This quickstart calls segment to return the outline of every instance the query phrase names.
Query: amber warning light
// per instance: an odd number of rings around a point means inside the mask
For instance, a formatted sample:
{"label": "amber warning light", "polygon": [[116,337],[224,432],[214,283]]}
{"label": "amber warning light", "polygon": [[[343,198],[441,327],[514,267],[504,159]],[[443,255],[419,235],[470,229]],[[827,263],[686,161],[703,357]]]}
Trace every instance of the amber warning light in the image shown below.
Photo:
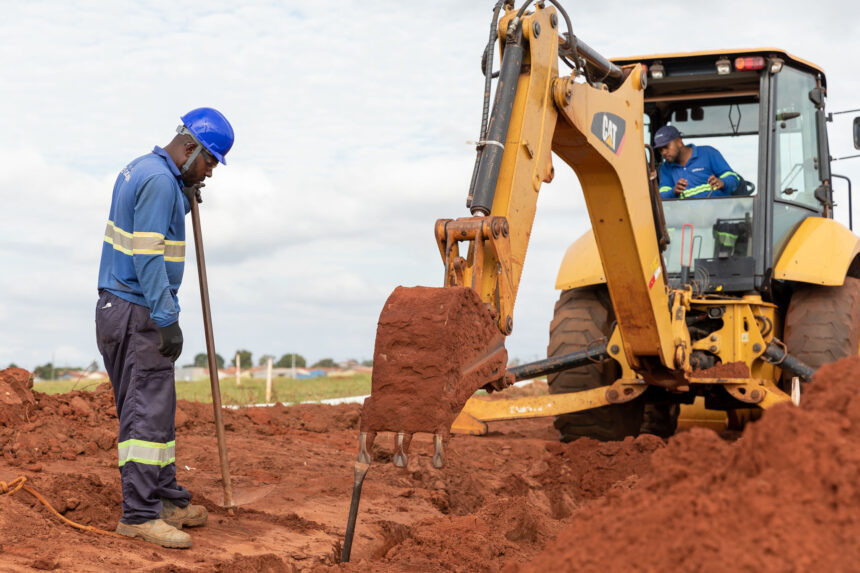
{"label": "amber warning light", "polygon": [[735,59],[735,67],[737,71],[748,70],[762,70],[765,66],[765,61],[763,57],[759,56],[753,57],[739,57]]}

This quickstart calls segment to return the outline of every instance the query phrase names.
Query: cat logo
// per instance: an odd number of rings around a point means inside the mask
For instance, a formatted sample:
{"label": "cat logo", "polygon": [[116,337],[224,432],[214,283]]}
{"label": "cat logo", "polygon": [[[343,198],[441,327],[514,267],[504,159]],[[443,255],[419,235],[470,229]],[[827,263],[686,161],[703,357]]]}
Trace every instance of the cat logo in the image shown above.
{"label": "cat logo", "polygon": [[605,112],[598,112],[593,118],[591,128],[591,132],[602,141],[616,155],[620,154],[624,142],[625,130],[625,123],[623,119],[616,115]]}

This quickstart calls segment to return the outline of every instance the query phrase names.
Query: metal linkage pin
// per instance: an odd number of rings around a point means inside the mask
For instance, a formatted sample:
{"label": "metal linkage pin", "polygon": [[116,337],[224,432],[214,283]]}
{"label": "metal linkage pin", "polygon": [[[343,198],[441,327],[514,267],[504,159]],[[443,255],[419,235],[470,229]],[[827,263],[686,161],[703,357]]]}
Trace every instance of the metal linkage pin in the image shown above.
{"label": "metal linkage pin", "polygon": [[434,454],[432,463],[434,468],[440,469],[444,466],[443,447],[443,437],[439,434],[434,434]]}
{"label": "metal linkage pin", "polygon": [[410,435],[408,439],[405,432],[398,432],[396,435],[395,446],[395,450],[393,458],[393,462],[396,467],[403,468],[407,466],[407,453],[409,442],[412,440]]}

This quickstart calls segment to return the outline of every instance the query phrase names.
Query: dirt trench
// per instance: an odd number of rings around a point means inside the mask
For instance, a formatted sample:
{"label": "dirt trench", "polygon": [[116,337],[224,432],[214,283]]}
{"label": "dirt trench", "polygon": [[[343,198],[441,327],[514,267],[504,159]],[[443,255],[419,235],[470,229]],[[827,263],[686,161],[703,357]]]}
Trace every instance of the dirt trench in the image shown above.
{"label": "dirt trench", "polygon": [[[860,487],[855,485],[860,465],[860,398],[854,390],[860,379],[860,357],[824,367],[804,394],[800,408],[779,405],[731,442],[704,428],[679,433],[667,442],[649,435],[610,444],[585,439],[561,445],[548,419],[493,424],[487,437],[451,436],[444,470],[432,469],[430,436],[417,434],[406,469],[389,464],[393,439],[382,433],[374,445],[375,462],[367,476],[351,564],[337,564],[348,507],[360,412],[359,405],[274,407],[225,411],[234,487],[241,510],[232,518],[220,507],[221,489],[210,405],[180,402],[177,418],[177,466],[180,480],[211,513],[208,526],[190,530],[195,547],[182,551],[76,531],[63,525],[23,491],[0,499],[0,571],[62,570],[69,571],[136,570],[166,572],[207,571],[413,571],[800,570],[851,570],[858,561]],[[23,475],[69,519],[112,530],[120,514],[119,476],[116,467],[116,422],[110,388],[50,396],[32,391],[25,372],[0,370],[0,481]],[[525,392],[543,392],[537,385]]]}

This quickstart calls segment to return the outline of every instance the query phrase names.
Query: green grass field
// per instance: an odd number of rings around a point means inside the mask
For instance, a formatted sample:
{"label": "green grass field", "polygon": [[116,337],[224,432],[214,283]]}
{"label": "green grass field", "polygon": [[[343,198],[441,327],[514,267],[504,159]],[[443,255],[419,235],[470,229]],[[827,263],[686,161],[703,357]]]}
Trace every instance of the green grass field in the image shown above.
{"label": "green grass field", "polygon": [[[286,378],[273,378],[271,401],[276,402],[290,403],[369,394],[371,386],[371,374],[361,373],[348,378],[319,378],[303,380],[294,380]],[[220,379],[222,403],[226,405],[241,405],[265,402],[265,379],[255,378],[241,378],[241,385],[237,386],[234,378]],[[211,392],[209,378],[176,383],[177,395],[179,399],[211,403]],[[64,393],[73,390],[93,390],[101,383],[106,381],[55,381],[39,382],[34,385],[34,390],[49,394]]]}

